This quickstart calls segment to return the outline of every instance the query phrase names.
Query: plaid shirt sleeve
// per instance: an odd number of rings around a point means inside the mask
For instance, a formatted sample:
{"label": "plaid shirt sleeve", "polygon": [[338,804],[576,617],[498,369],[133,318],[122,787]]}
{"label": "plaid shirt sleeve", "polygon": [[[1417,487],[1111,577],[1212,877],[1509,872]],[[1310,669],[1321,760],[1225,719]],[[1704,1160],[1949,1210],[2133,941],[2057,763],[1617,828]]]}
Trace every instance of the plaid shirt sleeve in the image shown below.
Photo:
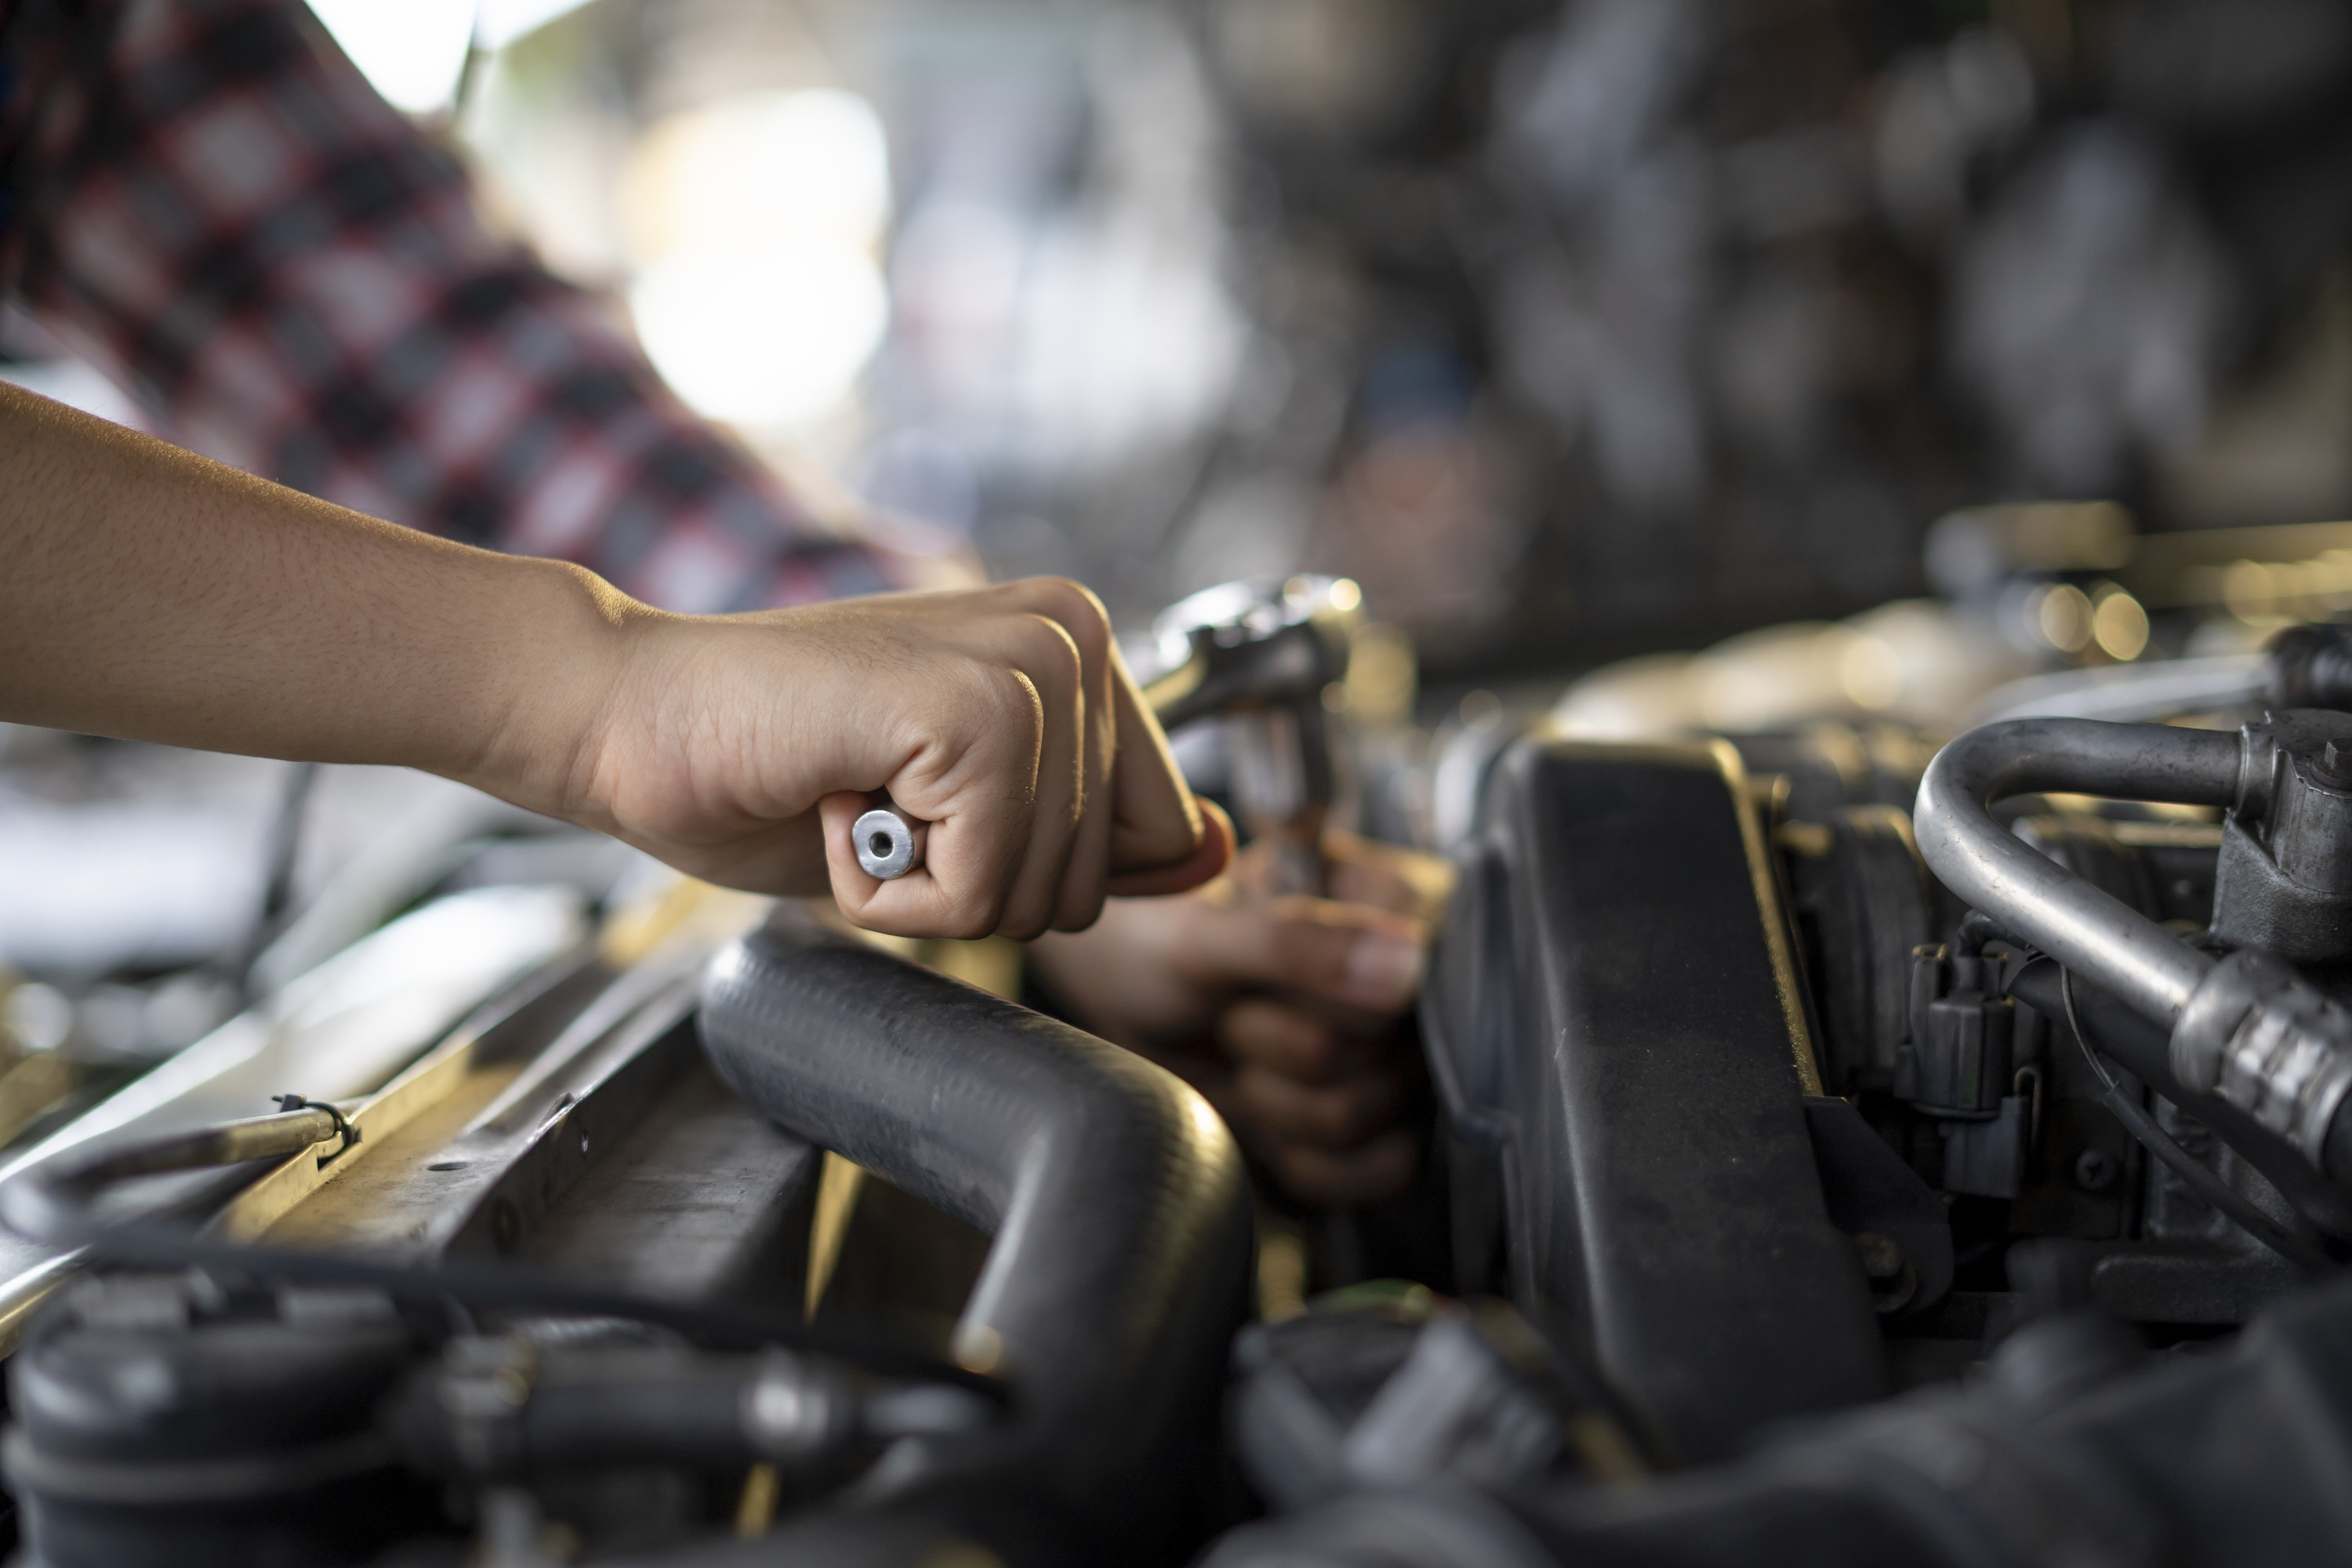
{"label": "plaid shirt sleeve", "polygon": [[855,537],[679,404],[594,300],[484,232],[461,168],[382,100],[295,0],[0,0],[8,76],[0,120],[0,177],[7,202],[0,274],[12,299],[142,401],[171,437],[237,467],[375,516],[473,542],[581,563],[647,602],[686,611],[731,610],[841,596],[936,581],[943,563]]}

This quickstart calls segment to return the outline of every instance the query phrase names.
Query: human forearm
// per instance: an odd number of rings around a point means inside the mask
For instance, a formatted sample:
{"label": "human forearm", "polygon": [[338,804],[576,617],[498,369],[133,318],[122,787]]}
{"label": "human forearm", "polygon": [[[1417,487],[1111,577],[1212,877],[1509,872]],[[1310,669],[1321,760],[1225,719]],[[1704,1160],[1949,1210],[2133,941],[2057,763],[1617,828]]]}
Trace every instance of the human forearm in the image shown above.
{"label": "human forearm", "polygon": [[0,616],[0,717],[47,726],[230,751],[329,761],[401,763],[465,779],[539,809],[552,809],[570,765],[566,739],[583,733],[610,675],[620,622],[639,609],[579,569],[449,545],[282,489],[0,385],[0,559],[5,562],[6,614]]}
{"label": "human forearm", "polygon": [[[907,595],[722,617],[684,617],[646,608],[581,569],[444,543],[269,485],[9,388],[0,388],[0,719],[254,753],[416,765],[622,837],[696,875],[759,891],[835,894],[853,919],[905,935],[1030,935],[1091,923],[1108,890],[1172,890],[1198,884],[1223,865],[1230,834],[1198,813],[1123,665],[1099,603],[1077,584],[1046,578],[960,593]],[[849,824],[877,791],[930,824],[924,868],[887,884],[862,872],[848,845]]]}

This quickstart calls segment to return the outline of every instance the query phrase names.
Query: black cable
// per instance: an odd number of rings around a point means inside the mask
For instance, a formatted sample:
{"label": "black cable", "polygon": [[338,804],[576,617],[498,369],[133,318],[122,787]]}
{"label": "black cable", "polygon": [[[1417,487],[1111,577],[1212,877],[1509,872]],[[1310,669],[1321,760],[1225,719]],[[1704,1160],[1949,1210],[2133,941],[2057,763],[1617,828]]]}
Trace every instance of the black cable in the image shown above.
{"label": "black cable", "polygon": [[2321,1247],[2284,1228],[2187,1151],[2126,1092],[2089,1042],[2075,1010],[2070,970],[2061,964],[2061,993],[2069,1026],[2086,1063],[2103,1087],[2099,1100],[2145,1148],[2187,1183],[2200,1199],[2243,1228],[2258,1242],[2309,1272],[2332,1271],[2337,1265]]}

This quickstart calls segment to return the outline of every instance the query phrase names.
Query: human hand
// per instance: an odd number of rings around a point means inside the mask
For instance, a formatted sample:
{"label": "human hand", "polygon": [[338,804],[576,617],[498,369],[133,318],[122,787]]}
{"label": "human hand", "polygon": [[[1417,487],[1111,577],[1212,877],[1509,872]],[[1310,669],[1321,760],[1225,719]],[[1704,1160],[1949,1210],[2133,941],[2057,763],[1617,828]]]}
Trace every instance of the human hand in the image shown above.
{"label": "human hand", "polygon": [[1262,841],[1238,856],[1229,874],[1181,898],[1113,900],[1091,931],[1039,941],[1030,951],[1035,973],[1076,1023],[1166,1065],[1199,1087],[1291,1196],[1320,1206],[1354,1207],[1396,1195],[1413,1178],[1418,1137],[1405,1121],[1422,1089],[1423,1068],[1405,1025],[1418,992],[1431,927],[1450,883],[1450,868],[1428,857],[1334,832],[1326,837],[1332,898],[1268,897],[1273,847]]}
{"label": "human hand", "polygon": [[[806,895],[829,890],[855,923],[907,936],[1030,936],[1091,924],[1108,891],[1172,892],[1213,877],[1231,853],[1231,827],[1194,802],[1119,658],[1104,613],[1090,593],[1063,579],[1034,579],[976,590],[892,595],[735,616],[692,618],[631,611],[620,624],[624,650],[605,700],[555,811],[618,837],[699,878],[755,891]],[[929,826],[923,867],[886,883],[861,870],[850,844],[850,826],[880,792]]]}

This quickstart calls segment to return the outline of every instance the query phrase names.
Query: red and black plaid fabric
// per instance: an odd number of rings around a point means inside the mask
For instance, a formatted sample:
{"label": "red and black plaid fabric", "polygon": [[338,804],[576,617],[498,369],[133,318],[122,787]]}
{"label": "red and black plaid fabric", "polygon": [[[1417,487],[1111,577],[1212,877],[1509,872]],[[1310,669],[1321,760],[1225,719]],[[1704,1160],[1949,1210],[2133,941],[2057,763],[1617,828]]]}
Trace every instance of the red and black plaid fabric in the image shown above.
{"label": "red and black plaid fabric", "polygon": [[649,603],[710,612],[815,600],[912,584],[938,565],[853,539],[797,500],[759,463],[683,408],[593,300],[483,230],[461,168],[381,100],[296,0],[18,0],[0,6],[0,52],[7,69],[0,111],[0,184],[7,193],[0,273],[10,298],[141,400],[173,437],[234,465],[364,512],[463,540],[582,563]]}

